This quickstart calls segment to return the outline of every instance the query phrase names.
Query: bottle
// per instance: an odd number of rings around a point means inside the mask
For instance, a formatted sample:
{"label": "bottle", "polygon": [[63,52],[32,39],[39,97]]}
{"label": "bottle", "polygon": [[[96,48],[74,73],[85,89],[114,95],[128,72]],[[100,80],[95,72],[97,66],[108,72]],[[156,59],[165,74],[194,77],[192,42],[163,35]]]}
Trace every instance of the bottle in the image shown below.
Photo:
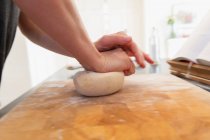
{"label": "bottle", "polygon": [[160,65],[159,67],[160,57],[159,42],[158,34],[156,28],[154,27],[153,26],[152,30],[149,40],[149,54],[152,59],[153,59],[154,63],[153,66],[152,64],[149,70],[150,73],[160,73]]}
{"label": "bottle", "polygon": [[158,64],[160,60],[160,55],[159,44],[159,40],[157,31],[155,27],[153,27],[152,30],[149,40],[149,54],[154,61],[156,65],[157,64]]}

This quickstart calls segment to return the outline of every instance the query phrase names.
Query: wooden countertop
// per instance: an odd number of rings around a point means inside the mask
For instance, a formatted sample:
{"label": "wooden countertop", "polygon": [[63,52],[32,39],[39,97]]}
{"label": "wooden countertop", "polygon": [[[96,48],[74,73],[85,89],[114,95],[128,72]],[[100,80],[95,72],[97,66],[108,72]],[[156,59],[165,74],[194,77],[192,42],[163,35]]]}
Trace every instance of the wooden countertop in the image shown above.
{"label": "wooden countertop", "polygon": [[126,78],[124,88],[119,92],[109,96],[90,98],[78,95],[75,91],[72,80],[58,81],[44,83],[22,102],[0,120],[0,140],[87,140],[91,139],[96,140],[210,140],[210,93],[199,88],[185,81],[170,75],[135,75]]}

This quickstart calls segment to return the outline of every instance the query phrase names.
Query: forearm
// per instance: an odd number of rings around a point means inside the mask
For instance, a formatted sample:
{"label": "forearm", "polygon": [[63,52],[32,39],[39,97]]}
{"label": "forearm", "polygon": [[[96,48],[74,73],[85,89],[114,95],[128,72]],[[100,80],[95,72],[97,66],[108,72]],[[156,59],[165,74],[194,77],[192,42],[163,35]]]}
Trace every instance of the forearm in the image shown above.
{"label": "forearm", "polygon": [[30,40],[36,44],[49,50],[59,54],[71,57],[72,56],[70,52],[67,51],[62,47],[54,40],[51,38],[43,31],[28,18],[22,13],[20,14],[19,23],[19,27],[24,35]]}
{"label": "forearm", "polygon": [[[22,11],[42,30],[51,38],[60,44],[64,49],[65,50],[71,53],[73,57],[75,57],[81,64],[86,66],[89,67],[94,67],[94,63],[101,58],[101,56],[89,39],[85,31],[83,26],[80,21],[80,19],[73,5],[71,0],[61,0],[63,1],[57,0],[15,0],[16,2],[19,6]],[[95,68],[90,68],[93,69]]]}

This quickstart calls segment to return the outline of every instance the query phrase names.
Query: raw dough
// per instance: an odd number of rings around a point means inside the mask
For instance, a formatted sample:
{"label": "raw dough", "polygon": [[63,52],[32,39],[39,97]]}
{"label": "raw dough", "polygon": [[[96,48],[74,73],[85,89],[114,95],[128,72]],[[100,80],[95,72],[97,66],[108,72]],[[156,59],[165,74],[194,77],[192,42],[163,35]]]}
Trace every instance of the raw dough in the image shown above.
{"label": "raw dough", "polygon": [[114,93],[118,91],[122,88],[124,81],[124,73],[122,72],[115,72],[103,73],[99,73],[87,71],[81,71],[83,72],[79,72],[74,76],[73,81],[77,92],[82,95],[89,96],[99,96],[108,95]]}

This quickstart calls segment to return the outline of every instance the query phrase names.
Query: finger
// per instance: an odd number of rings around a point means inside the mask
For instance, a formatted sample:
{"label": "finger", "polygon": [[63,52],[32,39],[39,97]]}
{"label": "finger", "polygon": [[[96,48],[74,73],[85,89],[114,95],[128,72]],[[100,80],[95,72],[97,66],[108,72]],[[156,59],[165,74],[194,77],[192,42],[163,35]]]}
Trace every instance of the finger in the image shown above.
{"label": "finger", "polygon": [[[125,50],[125,51],[129,56],[133,56],[135,57],[138,64],[143,68],[145,68],[145,57],[143,51],[140,50],[142,49],[139,49],[135,42],[134,42],[130,43],[130,44],[126,46],[127,45],[123,46],[123,50]],[[149,56],[146,57],[149,62],[152,62]]]}
{"label": "finger", "polygon": [[102,38],[101,41],[101,45],[109,47],[111,46],[115,47],[117,46],[124,45],[132,41],[132,38],[129,36],[124,36],[117,34],[110,34],[112,35],[107,35]]}
{"label": "finger", "polygon": [[118,46],[118,47],[123,49],[127,54],[127,55],[132,56],[134,56],[134,52],[132,51],[131,46],[132,43],[130,43],[122,46]]}
{"label": "finger", "polygon": [[130,66],[129,70],[124,71],[126,72],[125,75],[127,76],[131,75],[135,73],[135,66],[131,59],[129,59],[130,61]]}
{"label": "finger", "polygon": [[136,69],[136,67],[132,60],[130,60],[132,64],[132,71],[131,71],[133,75],[135,73]]}
{"label": "finger", "polygon": [[142,52],[139,52],[137,56],[136,54],[136,62],[143,68],[145,68],[145,60]]}
{"label": "finger", "polygon": [[112,51],[119,54],[120,53],[121,53],[121,57],[123,60],[124,66],[123,67],[125,68],[123,68],[125,71],[126,76],[128,74],[131,67],[132,62],[133,63],[128,56],[125,51],[121,48],[118,48]]}
{"label": "finger", "polygon": [[131,59],[130,60],[131,66],[129,71],[129,75],[131,75],[135,73],[135,66]]}
{"label": "finger", "polygon": [[148,63],[153,64],[154,64],[154,62],[148,54],[144,53],[143,54],[145,59]]}
{"label": "finger", "polygon": [[124,65],[124,69],[123,67],[124,71],[125,76],[128,76],[134,73],[135,71],[135,67],[131,59],[127,56],[126,52],[124,52],[122,48],[118,48],[114,50],[116,51],[114,52],[121,53],[122,53],[123,58],[124,60],[123,59]]}
{"label": "finger", "polygon": [[126,53],[129,57],[134,56],[134,54],[130,51],[125,51]]}
{"label": "finger", "polygon": [[145,65],[144,61],[145,61],[143,53],[137,46],[136,43],[133,42],[131,45],[131,49],[133,54],[134,54],[134,58],[135,57],[138,64],[143,68],[145,67]]}
{"label": "finger", "polygon": [[128,76],[129,74],[129,70],[125,70],[124,73],[125,76]]}

